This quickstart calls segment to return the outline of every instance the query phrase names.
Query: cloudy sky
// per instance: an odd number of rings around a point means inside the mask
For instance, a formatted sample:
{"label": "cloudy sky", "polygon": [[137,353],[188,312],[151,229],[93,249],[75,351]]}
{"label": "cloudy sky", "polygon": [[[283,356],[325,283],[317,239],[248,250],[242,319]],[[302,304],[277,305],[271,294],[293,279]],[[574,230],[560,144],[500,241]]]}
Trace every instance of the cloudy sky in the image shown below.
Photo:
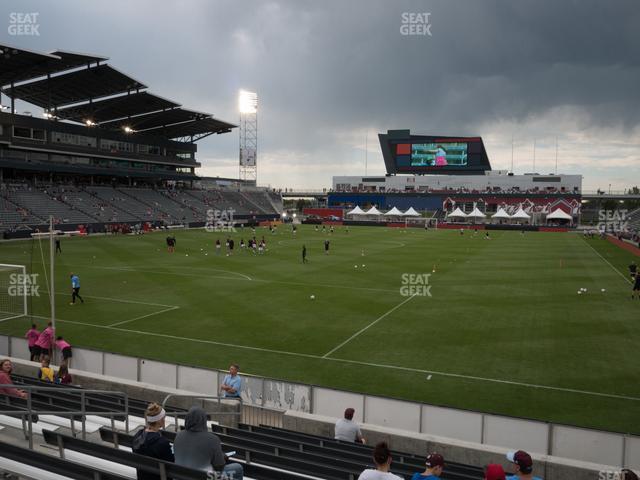
{"label": "cloudy sky", "polygon": [[[584,189],[622,189],[640,182],[640,1],[492,0],[400,1],[382,0],[320,0],[260,1],[238,0],[108,0],[1,1],[1,42],[41,51],[59,49],[108,55],[111,64],[150,86],[152,92],[232,122],[237,122],[237,91],[242,88],[259,92],[259,184],[277,187],[329,188],[332,175],[365,174],[365,157],[369,174],[385,173],[376,133],[402,127],[415,133],[449,135],[482,135],[494,169],[510,169],[513,143],[515,173],[533,172],[535,142],[535,172],[555,172],[557,138],[558,172],[584,174]],[[237,132],[205,139],[199,145],[202,175],[238,176],[238,136]],[[38,13],[39,36],[11,36],[8,31],[11,12]],[[429,13],[430,35],[401,35],[402,13]]]}

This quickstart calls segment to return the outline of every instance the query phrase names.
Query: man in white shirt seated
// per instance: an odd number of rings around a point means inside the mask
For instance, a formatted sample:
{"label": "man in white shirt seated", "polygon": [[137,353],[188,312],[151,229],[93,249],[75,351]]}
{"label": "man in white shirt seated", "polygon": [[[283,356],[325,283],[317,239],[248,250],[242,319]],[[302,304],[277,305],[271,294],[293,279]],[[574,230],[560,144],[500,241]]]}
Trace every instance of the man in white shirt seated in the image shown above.
{"label": "man in white shirt seated", "polygon": [[365,440],[357,423],[352,420],[355,412],[354,408],[347,408],[344,413],[344,418],[337,421],[335,427],[335,439],[350,442],[355,442],[365,444]]}

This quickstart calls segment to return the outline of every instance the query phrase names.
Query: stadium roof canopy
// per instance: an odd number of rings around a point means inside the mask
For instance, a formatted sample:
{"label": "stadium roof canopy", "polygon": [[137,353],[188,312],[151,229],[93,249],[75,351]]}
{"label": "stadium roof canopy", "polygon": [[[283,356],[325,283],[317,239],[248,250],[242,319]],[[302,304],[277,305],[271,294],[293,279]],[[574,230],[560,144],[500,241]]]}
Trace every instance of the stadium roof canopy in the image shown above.
{"label": "stadium roof canopy", "polygon": [[59,118],[83,123],[89,120],[99,124],[112,121],[172,108],[178,107],[179,104],[161,97],[157,96],[145,91],[109,98],[89,103],[58,109],[57,114]]}
{"label": "stadium roof canopy", "polygon": [[48,54],[35,52],[28,50],[20,49],[7,45],[0,45],[0,86],[6,85],[32,79],[82,66],[107,60],[107,58],[93,55],[88,55],[63,51],[56,51]]}
{"label": "stadium roof canopy", "polygon": [[11,97],[20,99],[48,110],[61,106],[108,96],[130,91],[146,88],[143,84],[108,65],[104,64],[90,68],[82,69],[56,76],[19,85],[12,88],[5,88],[2,92]]}
{"label": "stadium roof canopy", "polygon": [[238,126],[215,118],[210,114],[181,109],[177,103],[144,91],[148,86],[106,64],[100,63],[108,59],[102,57],[62,51],[56,51],[48,54],[34,52],[0,44],[0,86],[6,85],[2,92],[13,100],[18,99],[42,108],[60,119],[85,124],[89,119],[96,127],[114,130],[129,127],[128,133],[141,132],[158,135],[166,139],[174,139],[192,142],[212,134],[225,133]]}

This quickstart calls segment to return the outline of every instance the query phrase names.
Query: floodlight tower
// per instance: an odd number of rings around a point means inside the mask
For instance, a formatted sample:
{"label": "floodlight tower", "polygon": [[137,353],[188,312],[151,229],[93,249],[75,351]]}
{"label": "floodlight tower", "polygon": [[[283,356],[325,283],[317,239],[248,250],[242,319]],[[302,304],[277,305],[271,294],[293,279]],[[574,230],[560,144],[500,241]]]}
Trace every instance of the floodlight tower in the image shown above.
{"label": "floodlight tower", "polygon": [[257,93],[241,90],[239,93],[239,108],[240,118],[239,133],[240,137],[239,142],[239,164],[240,180],[253,181],[257,183],[257,136],[258,132],[257,119]]}

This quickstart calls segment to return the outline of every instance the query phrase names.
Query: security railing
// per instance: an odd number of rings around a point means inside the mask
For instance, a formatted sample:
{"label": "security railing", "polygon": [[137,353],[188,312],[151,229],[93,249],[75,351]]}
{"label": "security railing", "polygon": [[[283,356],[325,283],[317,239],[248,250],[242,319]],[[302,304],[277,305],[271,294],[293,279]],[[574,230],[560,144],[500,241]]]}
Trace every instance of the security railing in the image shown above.
{"label": "security railing", "polygon": [[[70,419],[70,426],[73,436],[77,435],[76,421],[80,423],[80,431],[82,439],[86,439],[86,424],[88,415],[105,417],[110,419],[112,429],[115,429],[116,417],[124,417],[125,431],[129,433],[129,399],[127,393],[112,391],[57,387],[51,387],[14,384],[0,384],[0,389],[18,389],[27,392],[26,407],[17,406],[11,410],[3,410],[0,403],[0,415],[5,415],[13,417],[20,417],[25,438],[29,444],[29,448],[33,450],[33,424],[39,415],[52,415]],[[80,403],[80,408],[76,410],[50,410],[33,408],[33,393],[51,392],[77,395]],[[95,399],[90,395],[106,395],[122,398],[123,408],[119,409],[92,409],[88,403]],[[3,405],[10,405],[10,399],[20,398],[5,394]]]}

